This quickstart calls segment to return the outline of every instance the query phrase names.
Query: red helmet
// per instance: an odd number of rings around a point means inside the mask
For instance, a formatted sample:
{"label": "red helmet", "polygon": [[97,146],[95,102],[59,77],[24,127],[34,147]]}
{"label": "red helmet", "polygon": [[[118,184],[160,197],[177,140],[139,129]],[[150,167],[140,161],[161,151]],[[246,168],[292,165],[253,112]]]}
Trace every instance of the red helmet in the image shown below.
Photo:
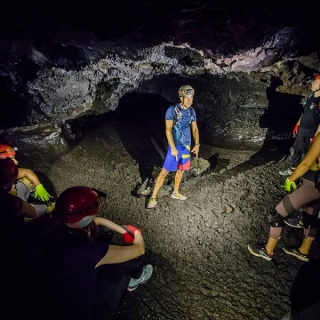
{"label": "red helmet", "polygon": [[14,157],[16,153],[17,148],[2,144],[0,144],[0,159],[4,159]]}
{"label": "red helmet", "polygon": [[17,176],[18,172],[18,168],[16,164],[10,159],[0,159],[0,191],[4,191],[9,192],[11,189]]}
{"label": "red helmet", "polygon": [[93,216],[97,214],[99,210],[100,206],[100,198],[97,192],[89,187],[81,186],[75,186],[64,190],[58,198],[56,202],[55,208],[58,215],[60,215],[64,223],[69,224],[78,224],[78,226],[83,227],[89,224],[92,220]]}

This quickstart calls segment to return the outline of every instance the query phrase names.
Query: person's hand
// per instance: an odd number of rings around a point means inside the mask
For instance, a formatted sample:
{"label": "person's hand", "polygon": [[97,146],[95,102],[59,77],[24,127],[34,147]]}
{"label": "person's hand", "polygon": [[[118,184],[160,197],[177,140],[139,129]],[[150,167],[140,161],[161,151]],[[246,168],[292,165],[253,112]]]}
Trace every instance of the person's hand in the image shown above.
{"label": "person's hand", "polygon": [[176,161],[178,161],[178,150],[175,148],[171,148],[171,155],[175,157]]}
{"label": "person's hand", "polygon": [[135,231],[139,231],[141,235],[142,231],[141,230],[131,225],[123,225],[122,228],[126,230],[127,231],[123,233],[122,236],[125,243],[130,243],[131,245],[134,241],[135,237]]}
{"label": "person's hand", "polygon": [[15,184],[14,184],[9,192],[11,194],[18,197],[18,194]]}
{"label": "person's hand", "polygon": [[196,144],[192,150],[191,149],[191,153],[194,153],[196,156],[197,159],[198,157],[199,152],[200,144]]}
{"label": "person's hand", "polygon": [[310,146],[312,144],[315,138],[315,135],[314,137],[310,139]]}
{"label": "person's hand", "polygon": [[50,195],[46,190],[42,184],[39,184],[39,185],[35,187],[34,197],[39,199],[44,202],[48,201],[50,199]]}
{"label": "person's hand", "polygon": [[297,187],[296,183],[294,182],[289,181],[288,177],[285,181],[285,185],[282,186],[286,192],[290,192],[294,191]]}
{"label": "person's hand", "polygon": [[292,131],[294,138],[298,133],[299,129],[299,125],[297,124],[296,124],[293,130],[293,133]]}

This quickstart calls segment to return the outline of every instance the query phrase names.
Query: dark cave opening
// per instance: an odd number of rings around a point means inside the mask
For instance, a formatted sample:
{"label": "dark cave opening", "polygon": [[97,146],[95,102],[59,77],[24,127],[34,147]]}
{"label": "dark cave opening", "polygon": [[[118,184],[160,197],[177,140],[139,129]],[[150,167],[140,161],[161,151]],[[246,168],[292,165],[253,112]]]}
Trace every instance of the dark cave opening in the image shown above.
{"label": "dark cave opening", "polygon": [[[245,81],[239,82],[234,79],[211,77],[209,82],[207,74],[196,79],[180,80],[173,77],[160,77],[148,82],[144,83],[138,91],[126,94],[120,100],[117,109],[106,114],[85,116],[77,119],[69,120],[66,127],[65,134],[70,146],[74,146],[99,124],[107,121],[113,125],[124,147],[128,153],[136,162],[139,166],[140,173],[143,180],[151,176],[154,169],[162,167],[167,148],[167,140],[165,132],[165,114],[168,107],[179,101],[176,91],[177,83],[191,83],[193,87],[197,89],[194,107],[197,113],[201,141],[209,146],[238,149],[257,150],[257,158],[261,155],[276,157],[280,154],[289,154],[289,149],[292,145],[294,139],[291,133],[294,126],[302,113],[301,96],[297,95],[281,93],[276,90],[281,83],[279,79],[272,79],[267,89],[261,89],[261,95],[266,95],[268,103],[267,107],[251,108],[244,110],[249,116],[258,111],[263,116],[255,116],[257,121],[255,126],[266,129],[264,139],[260,142],[232,139],[223,136],[219,137],[215,126],[221,121],[226,121],[225,114],[231,114],[231,120],[237,117],[235,106],[217,104],[217,101],[230,101],[226,95],[230,87],[233,91],[235,100],[242,91]],[[238,121],[239,129],[249,125]],[[206,137],[208,125],[212,135]],[[219,87],[228,89],[220,94]],[[155,88],[163,88],[157,94]],[[250,93],[250,82],[246,90]],[[210,140],[210,136],[217,138],[217,140]]]}
{"label": "dark cave opening", "polygon": [[153,94],[149,94],[129,93],[120,100],[119,105],[114,114],[114,121],[117,132],[124,146],[129,154],[136,160],[139,165],[142,178],[150,177],[154,167],[162,167],[162,163],[167,149],[167,142],[165,134],[165,114],[168,107],[173,104],[159,95]]}
{"label": "dark cave opening", "polygon": [[268,128],[268,131],[266,137],[267,140],[276,140],[291,139],[290,134],[302,113],[303,109],[301,104],[302,96],[298,95],[282,93],[275,90],[280,85],[280,81],[274,79],[269,87],[266,91],[266,93],[269,103],[263,115],[260,119],[259,124],[261,128]]}
{"label": "dark cave opening", "polygon": [[5,129],[13,127],[20,126],[21,124],[21,118],[24,111],[26,107],[25,105],[25,101],[17,95],[18,94],[11,89],[11,80],[5,77],[0,77],[0,95],[1,99],[0,118],[0,129]]}

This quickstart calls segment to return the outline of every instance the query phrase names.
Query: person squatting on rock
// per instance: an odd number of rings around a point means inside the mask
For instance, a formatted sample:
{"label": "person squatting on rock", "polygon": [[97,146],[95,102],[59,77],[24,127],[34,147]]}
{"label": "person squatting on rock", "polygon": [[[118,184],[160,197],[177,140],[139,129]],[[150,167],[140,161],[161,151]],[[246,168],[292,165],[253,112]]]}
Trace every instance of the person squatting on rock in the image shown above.
{"label": "person squatting on rock", "polygon": [[[18,168],[18,172],[16,178],[16,182],[11,192],[27,202],[30,198],[30,194],[32,193],[34,198],[43,203],[38,204],[30,203],[34,208],[36,212],[36,217],[40,217],[47,213],[51,212],[54,208],[54,202],[48,202],[52,197],[47,191],[41,183],[37,175],[31,169],[23,168]],[[0,144],[0,159],[4,159],[9,158],[18,166],[18,162],[15,157],[17,148],[12,148],[11,146]]]}
{"label": "person squatting on rock", "polygon": [[320,116],[319,112],[320,106],[320,75],[316,75],[314,79],[311,84],[311,88],[312,92],[303,104],[303,112],[295,126],[293,132],[293,134],[296,138],[294,143],[291,149],[291,163],[290,168],[279,171],[279,174],[286,176],[291,175],[303,158],[308,151],[310,144],[314,138],[320,130]]}
{"label": "person squatting on rock", "polygon": [[[145,252],[145,243],[140,230],[130,225],[120,226],[102,217],[97,217],[101,204],[101,198],[98,191],[84,186],[75,186],[64,190],[57,199],[54,214],[61,218],[64,228],[49,243],[41,258],[40,270],[34,270],[37,279],[36,283],[40,283],[40,291],[43,298],[42,307],[55,315],[54,319],[75,320],[112,319],[116,308],[119,304],[122,296],[126,291],[134,291],[139,285],[148,281],[152,275],[153,271],[152,265],[143,263],[142,256]],[[110,230],[121,234],[126,245],[118,245],[110,244],[110,236],[105,237],[103,231],[110,232]]]}
{"label": "person squatting on rock", "polygon": [[[304,234],[302,244],[297,248],[283,247],[284,252],[297,258],[303,261],[309,261],[309,251],[316,235],[317,223],[317,218],[320,208],[320,165],[319,161],[320,153],[320,134],[318,134],[312,144],[310,149],[304,158],[290,176],[286,179],[284,187],[285,191],[289,192],[294,191],[286,195],[275,208],[275,212],[271,214],[270,230],[268,243],[262,243],[248,244],[249,252],[258,257],[261,257],[269,261],[271,260],[276,246],[281,236],[282,228],[284,225],[284,220],[288,215],[293,213],[303,207],[304,209],[303,216]],[[298,188],[295,182],[298,178],[302,178],[302,182]]]}
{"label": "person squatting on rock", "polygon": [[168,148],[163,167],[155,181],[152,195],[147,206],[148,209],[156,207],[157,201],[157,195],[164,182],[166,177],[170,171],[176,171],[174,182],[174,188],[171,197],[183,201],[187,199],[187,197],[179,192],[179,188],[183,177],[184,172],[190,169],[191,160],[190,156],[191,140],[191,130],[195,145],[191,151],[198,157],[200,145],[199,140],[199,132],[197,124],[197,119],[195,110],[192,107],[195,90],[189,85],[185,85],[180,87],[178,91],[180,102],[174,106],[170,106],[167,110],[165,116],[165,121],[166,135],[168,142]]}

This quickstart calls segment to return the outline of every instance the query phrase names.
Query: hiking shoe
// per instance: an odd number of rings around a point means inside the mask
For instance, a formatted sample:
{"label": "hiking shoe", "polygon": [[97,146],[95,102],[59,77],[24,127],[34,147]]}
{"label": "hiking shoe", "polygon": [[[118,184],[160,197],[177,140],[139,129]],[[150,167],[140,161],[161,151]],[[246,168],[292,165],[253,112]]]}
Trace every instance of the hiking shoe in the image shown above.
{"label": "hiking shoe", "polygon": [[303,222],[301,218],[296,217],[292,217],[288,218],[288,217],[284,219],[285,224],[286,224],[291,227],[296,228],[304,228]]}
{"label": "hiking shoe", "polygon": [[171,196],[173,199],[177,199],[183,201],[184,201],[188,198],[187,197],[179,193],[172,192]]}
{"label": "hiking shoe", "polygon": [[307,262],[309,261],[308,255],[307,255],[300,253],[299,249],[297,248],[287,247],[283,247],[283,251],[289,255],[295,256],[297,258],[302,261]]}
{"label": "hiking shoe", "polygon": [[153,198],[151,197],[148,203],[147,208],[150,209],[155,207],[157,203],[157,202],[156,198]]}
{"label": "hiking shoe", "polygon": [[256,243],[248,244],[248,249],[250,253],[258,257],[264,258],[265,260],[269,261],[273,260],[272,259],[273,254],[269,255],[266,250],[265,247],[265,243],[257,242]]}
{"label": "hiking shoe", "polygon": [[283,176],[290,176],[293,172],[294,171],[290,168],[289,168],[287,169],[286,169],[279,171],[279,174]]}
{"label": "hiking shoe", "polygon": [[137,279],[131,278],[127,288],[128,291],[133,291],[141,284],[145,283],[151,278],[153,271],[153,266],[150,264],[143,266],[143,270],[142,274],[139,279]]}

